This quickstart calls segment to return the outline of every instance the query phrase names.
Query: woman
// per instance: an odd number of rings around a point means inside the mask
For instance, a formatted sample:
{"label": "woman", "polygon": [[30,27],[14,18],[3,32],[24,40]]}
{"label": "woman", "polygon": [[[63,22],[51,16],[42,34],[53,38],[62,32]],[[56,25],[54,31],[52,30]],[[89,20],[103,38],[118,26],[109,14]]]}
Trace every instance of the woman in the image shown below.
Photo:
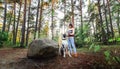
{"label": "woman", "polygon": [[[74,28],[72,24],[69,24],[69,29],[68,29],[68,46],[69,46],[69,49],[71,54],[72,53],[74,55],[74,57],[77,57],[77,52],[76,51],[75,43],[74,43],[74,33],[75,31],[74,31]],[[72,52],[72,49],[73,49],[73,52]],[[74,52],[74,53],[73,53]]]}

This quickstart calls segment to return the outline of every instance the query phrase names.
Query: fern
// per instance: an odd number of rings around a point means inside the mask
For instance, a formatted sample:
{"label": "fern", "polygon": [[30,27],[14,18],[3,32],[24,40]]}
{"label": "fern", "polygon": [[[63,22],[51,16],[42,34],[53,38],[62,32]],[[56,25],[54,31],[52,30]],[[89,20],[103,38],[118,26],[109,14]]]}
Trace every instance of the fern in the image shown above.
{"label": "fern", "polygon": [[115,56],[114,58],[113,56],[113,60],[118,63],[120,64],[120,57]]}
{"label": "fern", "polygon": [[94,52],[97,52],[101,50],[99,49],[101,49],[99,45],[96,45],[94,48]]}
{"label": "fern", "polygon": [[91,50],[93,48],[94,44],[92,44],[91,46],[90,44],[89,50]]}
{"label": "fern", "polygon": [[110,59],[111,54],[110,56],[110,50],[109,52],[108,50],[104,52],[105,58],[108,62]]}

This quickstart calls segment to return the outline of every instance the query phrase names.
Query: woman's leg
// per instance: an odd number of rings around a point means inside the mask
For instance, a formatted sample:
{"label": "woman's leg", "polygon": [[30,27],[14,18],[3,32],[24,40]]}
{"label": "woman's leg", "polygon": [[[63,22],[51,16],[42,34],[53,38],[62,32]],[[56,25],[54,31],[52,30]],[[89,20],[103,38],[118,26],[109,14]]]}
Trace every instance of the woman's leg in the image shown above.
{"label": "woman's leg", "polygon": [[70,37],[70,39],[72,46],[74,53],[75,54],[77,54],[75,45],[74,41],[74,37]]}
{"label": "woman's leg", "polygon": [[68,49],[70,52],[71,54],[72,52],[71,43],[70,36],[68,39]]}

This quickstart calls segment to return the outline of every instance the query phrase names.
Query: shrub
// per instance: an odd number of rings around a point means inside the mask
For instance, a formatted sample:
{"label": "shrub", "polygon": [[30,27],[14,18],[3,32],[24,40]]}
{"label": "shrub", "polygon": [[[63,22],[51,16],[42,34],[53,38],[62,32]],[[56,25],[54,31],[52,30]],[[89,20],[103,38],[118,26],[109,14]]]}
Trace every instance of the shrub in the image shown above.
{"label": "shrub", "polygon": [[0,30],[0,46],[1,48],[5,40],[6,42],[8,39],[8,33],[6,32],[1,32]]}
{"label": "shrub", "polygon": [[120,37],[115,40],[118,42],[120,42]]}
{"label": "shrub", "polygon": [[83,25],[83,27],[82,31],[80,27],[76,29],[75,30],[75,42],[77,47],[80,47],[84,45],[88,45],[92,43],[91,42],[93,39],[91,35],[90,37],[90,26],[88,24],[84,24],[86,25]]}
{"label": "shrub", "polygon": [[95,45],[94,43],[90,45],[89,50],[91,50],[91,49],[95,52],[96,52],[100,51],[101,47],[99,45]]}
{"label": "shrub", "polygon": [[115,37],[117,38],[110,38],[108,41],[109,43],[114,44],[119,44],[120,42],[120,37]]}

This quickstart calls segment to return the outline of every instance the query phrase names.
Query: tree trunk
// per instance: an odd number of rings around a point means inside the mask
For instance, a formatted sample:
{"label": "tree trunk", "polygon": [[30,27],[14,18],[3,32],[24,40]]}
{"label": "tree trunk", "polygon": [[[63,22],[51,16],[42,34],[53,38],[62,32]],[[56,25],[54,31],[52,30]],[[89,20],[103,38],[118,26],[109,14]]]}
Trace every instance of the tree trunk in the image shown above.
{"label": "tree trunk", "polygon": [[10,21],[8,25],[8,33],[10,30],[10,26],[12,21],[13,9],[10,16]]}
{"label": "tree trunk", "polygon": [[103,26],[103,22],[101,12],[100,0],[98,0],[98,8],[100,20],[99,23],[100,21],[101,31],[102,35],[101,33],[102,38],[102,42],[105,43],[106,43],[106,39],[105,32]]}
{"label": "tree trunk", "polygon": [[103,0],[104,12],[106,24],[107,30],[106,34],[107,32],[107,37],[105,38],[109,39],[109,29],[107,17],[107,12],[105,2],[105,0]]}
{"label": "tree trunk", "polygon": [[[81,36],[83,32],[83,25],[82,14],[82,0],[80,0],[80,12],[81,20],[80,18],[81,22]],[[83,40],[83,37],[80,38]]]}
{"label": "tree trunk", "polygon": [[[66,13],[66,0],[64,0],[64,16]],[[65,32],[65,19],[64,21],[64,25],[63,23],[64,29],[64,34]]]}
{"label": "tree trunk", "polygon": [[41,25],[42,19],[42,12],[43,4],[43,0],[41,0],[40,13],[39,25],[38,30],[38,38],[40,38]]}
{"label": "tree trunk", "polygon": [[21,32],[22,32],[21,40],[20,47],[24,47],[25,34],[25,30],[26,18],[26,10],[27,0],[24,0],[24,15],[23,20],[24,20],[22,24],[22,28]]}
{"label": "tree trunk", "polygon": [[54,39],[54,34],[52,33],[54,33],[53,29],[54,31],[53,20],[54,10],[53,6],[54,8],[54,3],[52,1],[52,8],[51,19],[51,23],[52,21],[51,27],[52,39]]}
{"label": "tree trunk", "polygon": [[7,8],[7,4],[6,0],[5,0],[4,4],[5,3],[4,15],[4,20],[2,30],[3,33],[5,30],[6,24],[6,20]]}
{"label": "tree trunk", "polygon": [[16,24],[15,26],[16,18],[16,2],[14,0],[14,16],[13,29],[13,44],[16,44],[16,35],[15,28]]}
{"label": "tree trunk", "polygon": [[94,32],[93,34],[94,34],[95,37],[96,29],[95,31],[94,21],[92,19],[92,24]]}
{"label": "tree trunk", "polygon": [[30,11],[31,4],[31,0],[30,0],[29,4],[28,15],[28,21],[27,26],[26,39],[26,46],[28,46],[29,34],[29,29],[30,17],[30,13],[31,9]]}
{"label": "tree trunk", "polygon": [[118,9],[118,16],[117,23],[119,36],[120,36],[120,15],[119,17],[120,13],[119,8]]}
{"label": "tree trunk", "polygon": [[36,35],[38,28],[37,30],[38,26],[38,18],[39,12],[40,0],[38,0],[37,12],[36,17],[36,21],[35,28],[34,39],[36,39]]}
{"label": "tree trunk", "polygon": [[114,33],[113,28],[111,15],[110,9],[110,5],[109,0],[107,0],[108,10],[110,22],[111,34],[113,35],[111,37],[113,38],[114,37]]}
{"label": "tree trunk", "polygon": [[[72,8],[71,6],[72,12],[72,20],[71,20],[74,27],[74,4],[73,0],[71,0]],[[80,1],[81,1],[82,0],[80,0]]]}
{"label": "tree trunk", "polygon": [[14,35],[16,35],[15,40],[17,39],[18,28],[20,19],[20,15],[21,11],[22,1],[20,1],[20,5],[18,17],[17,22],[16,30],[16,34]]}

